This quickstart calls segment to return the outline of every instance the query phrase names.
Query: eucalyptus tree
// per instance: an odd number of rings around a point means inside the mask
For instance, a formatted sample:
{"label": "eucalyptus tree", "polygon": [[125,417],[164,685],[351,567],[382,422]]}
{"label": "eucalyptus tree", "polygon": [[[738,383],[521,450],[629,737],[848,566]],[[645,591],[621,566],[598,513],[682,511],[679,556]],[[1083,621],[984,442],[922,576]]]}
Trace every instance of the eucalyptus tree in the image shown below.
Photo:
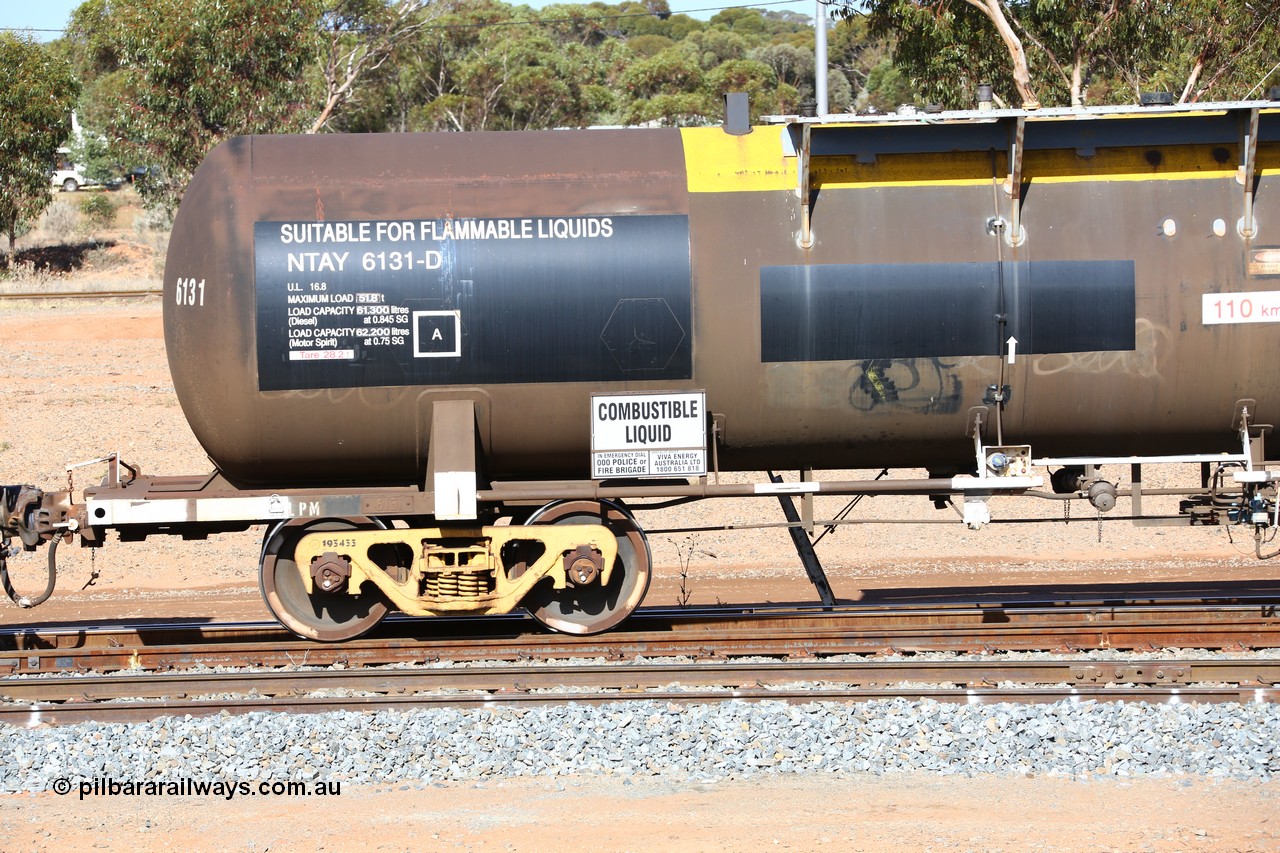
{"label": "eucalyptus tree", "polygon": [[1186,0],[1177,5],[1181,13],[1169,23],[1170,50],[1163,62],[1152,62],[1145,67],[1135,67],[1134,74],[1164,80],[1181,101],[1245,99],[1258,96],[1267,86],[1280,84],[1280,3],[1276,0]]}
{"label": "eucalyptus tree", "polygon": [[626,62],[621,44],[616,38],[599,36],[602,23],[610,20],[605,12],[577,6],[549,6],[540,13],[492,0],[454,4],[415,36],[399,53],[400,72],[392,98],[403,116],[402,130],[512,130],[589,125],[602,113],[612,110],[611,73]]}
{"label": "eucalyptus tree", "polygon": [[318,64],[322,89],[321,104],[307,132],[315,133],[326,127],[336,110],[354,96],[359,84],[374,74],[396,54],[397,49],[431,21],[439,7],[431,4],[430,0],[330,0],[320,9]]}
{"label": "eucalyptus tree", "polygon": [[58,148],[70,134],[70,119],[78,89],[69,64],[29,38],[0,32],[0,230],[9,238],[4,260],[11,260],[19,228],[39,216],[51,203],[50,170],[55,160]]}
{"label": "eucalyptus tree", "polygon": [[122,161],[156,167],[139,188],[146,199],[173,211],[195,169],[214,146],[232,135],[305,129],[309,121],[303,72],[316,55],[317,22],[322,7],[319,0],[91,0],[74,12],[67,39],[90,47],[100,62],[115,63],[95,88],[108,89],[117,96],[97,109],[102,132],[113,140]]}
{"label": "eucalyptus tree", "polygon": [[850,18],[866,13],[871,36],[893,39],[893,64],[907,75],[918,96],[952,106],[970,105],[978,82],[991,82],[1001,102],[1028,106],[1133,101],[1144,91],[1172,89],[1184,101],[1209,95],[1221,98],[1243,97],[1276,75],[1280,43],[1280,3],[1275,0],[1195,0],[1173,3],[1162,0],[870,0],[856,4],[849,0],[837,14]]}

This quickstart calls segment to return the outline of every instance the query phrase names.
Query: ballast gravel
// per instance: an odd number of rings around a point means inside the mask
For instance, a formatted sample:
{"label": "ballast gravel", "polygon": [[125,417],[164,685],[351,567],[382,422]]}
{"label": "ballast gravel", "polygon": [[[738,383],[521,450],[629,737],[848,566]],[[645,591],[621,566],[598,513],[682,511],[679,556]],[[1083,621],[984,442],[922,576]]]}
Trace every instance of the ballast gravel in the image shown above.
{"label": "ballast gravel", "polygon": [[955,705],[929,701],[892,700],[856,703],[728,702],[688,706],[658,701],[596,706],[569,703],[534,709],[490,709],[296,715],[264,713],[206,718],[165,718],[142,724],[94,724],[26,729],[0,726],[0,792],[43,791],[81,780],[176,781],[339,781],[355,784],[426,784],[511,777],[588,775],[653,776],[700,781],[740,779],[764,773],[888,773],[922,771],[954,775],[1270,778],[1280,770],[1280,708],[1275,704],[1149,705],[1141,703],[1062,702],[1048,705]]}

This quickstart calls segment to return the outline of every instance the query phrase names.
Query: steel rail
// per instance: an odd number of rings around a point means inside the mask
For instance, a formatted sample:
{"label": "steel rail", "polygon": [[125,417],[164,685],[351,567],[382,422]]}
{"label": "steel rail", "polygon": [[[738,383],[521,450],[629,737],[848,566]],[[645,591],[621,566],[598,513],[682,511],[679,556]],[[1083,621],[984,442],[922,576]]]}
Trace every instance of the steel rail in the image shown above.
{"label": "steel rail", "polygon": [[11,300],[42,300],[108,298],[128,298],[164,295],[162,289],[147,289],[145,290],[87,291],[76,291],[45,293],[0,293],[0,302]]}
{"label": "steel rail", "polygon": [[1269,687],[1280,682],[1280,659],[1223,659],[1121,660],[911,660],[803,661],[736,663],[709,661],[563,665],[469,666],[442,668],[323,669],[300,671],[244,671],[209,673],[127,673],[104,676],[69,675],[46,678],[0,678],[0,696],[11,702],[37,703],[131,699],[190,698],[217,693],[254,694],[265,697],[303,696],[323,689],[386,694],[444,690],[498,693],[580,686],[598,690],[654,690],[676,684],[735,689],[783,685],[795,682],[833,683],[866,687],[914,682],[974,687],[1003,684],[1167,686],[1215,683]]}
{"label": "steel rail", "polygon": [[838,608],[792,611],[645,615],[633,618],[620,630],[588,638],[533,632],[526,619],[452,620],[450,636],[431,636],[436,620],[400,622],[390,628],[419,635],[386,633],[339,645],[298,640],[280,630],[231,625],[223,636],[218,626],[195,626],[186,637],[134,628],[116,635],[87,629],[58,632],[14,632],[0,638],[0,645],[19,646],[0,653],[0,673],[171,669],[195,666],[373,665],[398,662],[501,660],[512,661],[599,657],[609,659],[682,655],[700,658],[727,658],[754,655],[802,657],[899,651],[1075,650],[1089,648],[1260,648],[1280,646],[1280,615],[1270,602],[1202,606],[1093,604],[1062,607],[991,605]]}
{"label": "steel rail", "polygon": [[[1187,583],[1110,584],[1069,590],[1041,585],[960,590],[955,589],[876,591],[878,601],[863,603],[842,602],[829,606],[816,603],[787,603],[670,607],[642,607],[616,631],[676,631],[684,624],[713,621],[722,625],[751,620],[772,619],[791,620],[817,615],[827,617],[882,616],[889,618],[936,609],[959,614],[967,608],[1021,610],[1050,607],[1063,614],[1074,608],[1160,606],[1201,608],[1212,605],[1256,605],[1259,609],[1280,608],[1280,581],[1237,581],[1229,584]],[[198,620],[141,620],[119,623],[15,626],[0,629],[0,652],[62,648],[148,646],[234,641],[293,641],[297,638],[275,621],[225,622]],[[373,636],[510,636],[529,633],[534,624],[519,612],[503,616],[440,616],[427,620],[392,614]]]}
{"label": "steel rail", "polygon": [[796,686],[792,677],[788,686],[772,688],[757,684],[747,687],[644,690],[633,684],[611,689],[594,688],[576,692],[537,692],[512,688],[485,691],[418,693],[382,693],[342,696],[270,696],[234,695],[215,698],[167,698],[156,701],[27,703],[0,706],[0,721],[17,726],[66,725],[81,722],[141,722],[174,715],[203,716],[260,712],[305,713],[423,709],[427,708],[522,707],[575,703],[592,705],[644,701],[687,704],[717,703],[727,701],[779,701],[802,704],[817,702],[861,702],[900,698],[969,704],[1116,701],[1173,704],[1227,702],[1280,702],[1280,690],[1269,686],[1180,684],[1155,687],[1099,684],[1016,687],[923,686],[918,683],[881,687],[859,686]]}

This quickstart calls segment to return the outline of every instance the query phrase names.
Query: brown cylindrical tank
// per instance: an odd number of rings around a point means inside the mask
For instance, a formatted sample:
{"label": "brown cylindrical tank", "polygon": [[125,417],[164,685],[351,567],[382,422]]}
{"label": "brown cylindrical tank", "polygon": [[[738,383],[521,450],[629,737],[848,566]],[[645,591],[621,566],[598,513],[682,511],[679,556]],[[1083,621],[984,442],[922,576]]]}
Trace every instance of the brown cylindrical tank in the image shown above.
{"label": "brown cylindrical tank", "polygon": [[[1237,399],[1256,398],[1259,420],[1275,422],[1280,370],[1274,359],[1280,331],[1279,209],[1280,111],[1263,108],[1256,151],[1240,143],[1249,105],[1141,115],[1052,113],[947,115],[930,125],[889,118],[813,123],[807,143],[800,124],[760,127],[740,138],[717,128],[238,138],[215,149],[195,175],[175,221],[165,274],[165,332],[175,387],[195,435],[230,481],[244,485],[421,483],[434,402],[474,400],[486,474],[493,478],[588,477],[591,393],[705,390],[707,415],[720,426],[719,464],[724,469],[965,466],[974,458],[966,427],[993,385],[1010,387],[1002,422],[1005,443],[1030,443],[1036,455],[1192,453],[1239,449],[1230,429]],[[1236,177],[1254,157],[1253,229],[1244,227],[1245,188]]]}

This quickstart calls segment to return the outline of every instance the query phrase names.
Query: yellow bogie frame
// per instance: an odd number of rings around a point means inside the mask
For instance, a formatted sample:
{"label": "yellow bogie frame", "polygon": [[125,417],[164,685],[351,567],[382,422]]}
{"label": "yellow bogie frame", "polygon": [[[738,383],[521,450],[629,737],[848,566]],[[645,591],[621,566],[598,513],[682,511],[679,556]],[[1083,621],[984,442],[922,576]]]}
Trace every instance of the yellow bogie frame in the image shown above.
{"label": "yellow bogie frame", "polygon": [[[599,573],[588,582],[607,586],[618,554],[617,540],[609,528],[591,523],[536,526],[503,526],[325,531],[307,534],[298,541],[295,551],[295,562],[309,596],[318,593],[312,567],[317,560],[350,568],[344,592],[334,589],[334,594],[358,594],[365,583],[376,585],[394,607],[417,617],[450,614],[504,614],[513,611],[534,586],[549,577],[556,590],[564,590],[573,583],[568,572],[570,557],[586,546],[598,561]],[[406,546],[415,554],[403,580],[396,578],[368,555],[378,545]],[[506,544],[519,541],[540,543],[545,549],[532,563],[504,564],[502,555]]]}

